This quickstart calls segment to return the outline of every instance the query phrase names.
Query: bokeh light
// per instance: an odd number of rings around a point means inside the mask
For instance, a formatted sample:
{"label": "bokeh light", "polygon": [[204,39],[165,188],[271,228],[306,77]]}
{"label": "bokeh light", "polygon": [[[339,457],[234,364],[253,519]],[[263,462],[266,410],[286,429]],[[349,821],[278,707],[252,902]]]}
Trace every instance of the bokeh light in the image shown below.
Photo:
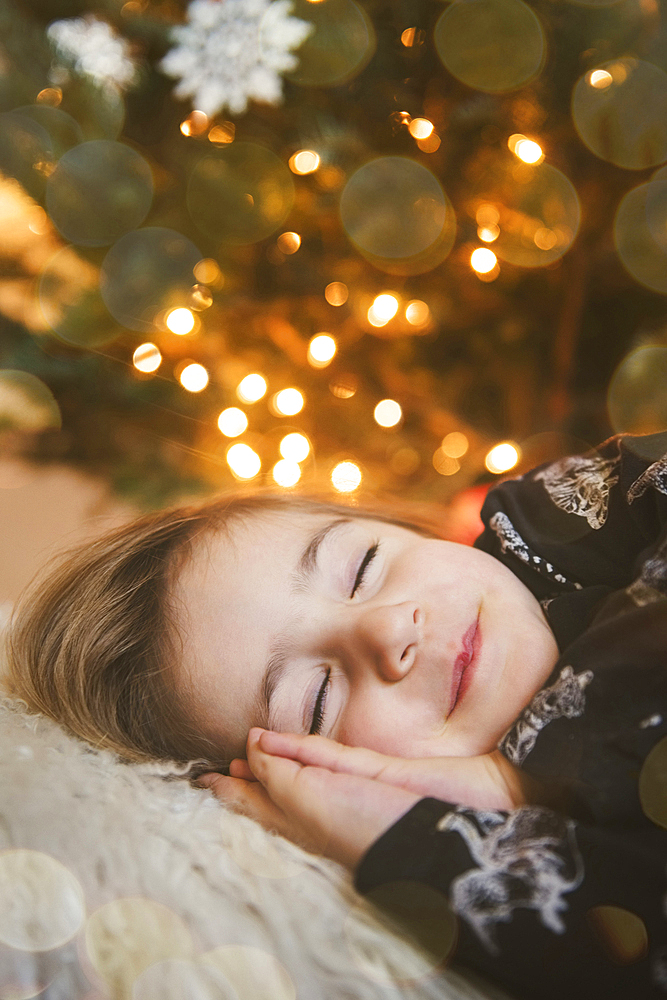
{"label": "bokeh light", "polygon": [[290,487],[296,484],[299,480],[301,476],[301,470],[300,466],[297,462],[286,459],[281,459],[273,466],[272,473],[273,478],[277,484],[283,487]]}
{"label": "bokeh light", "polygon": [[489,226],[479,227],[477,231],[478,238],[484,242],[494,242],[500,234],[500,229],[497,225],[493,224]]}
{"label": "bokeh light", "polygon": [[208,385],[209,379],[209,375],[206,369],[201,365],[197,363],[189,363],[180,372],[179,379],[183,387],[188,391],[194,393],[200,392]]}
{"label": "bokeh light", "polygon": [[599,89],[605,89],[613,83],[613,76],[606,70],[595,70],[590,72],[588,79],[589,84],[593,87]]}
{"label": "bokeh light", "polygon": [[[218,970],[232,986],[238,1000],[297,1000],[296,986],[286,968],[271,953],[252,946],[234,944],[221,946],[204,954],[200,961]],[[176,994],[181,997],[186,994]]]}
{"label": "bokeh light", "polygon": [[645,957],[648,951],[648,934],[643,920],[636,914],[624,908],[611,905],[598,905],[589,909],[586,914],[586,919],[609,960],[616,965],[627,965],[638,961]]}
{"label": "bokeh light", "polygon": [[311,449],[309,440],[306,436],[298,432],[293,432],[288,434],[281,440],[279,448],[281,456],[287,460],[298,463],[303,462],[309,454]]}
{"label": "bokeh light", "polygon": [[428,304],[421,300],[412,300],[405,306],[405,316],[407,321],[411,326],[418,327],[423,327],[428,323],[431,317],[431,313]]}
{"label": "bokeh light", "polygon": [[337,350],[337,345],[335,339],[328,334],[320,333],[310,339],[308,350],[308,361],[313,367],[320,368],[326,367],[333,359]]}
{"label": "bokeh light", "polygon": [[267,383],[265,378],[261,375],[257,373],[251,373],[243,378],[237,387],[236,392],[239,399],[245,403],[253,403],[263,398],[267,390]]}
{"label": "bokeh light", "polygon": [[385,325],[393,319],[397,312],[399,307],[399,301],[397,296],[391,293],[383,293],[376,296],[367,313],[368,322],[375,327],[381,327]]}
{"label": "bokeh light", "polygon": [[208,129],[209,120],[208,116],[202,111],[198,110],[193,110],[180,124],[179,128],[182,134],[187,137],[200,135]]}
{"label": "bokeh light", "polygon": [[349,293],[347,286],[343,282],[335,281],[329,283],[326,287],[324,292],[326,301],[333,306],[342,306],[347,301]]}
{"label": "bokeh light", "polygon": [[296,388],[287,388],[276,393],[272,400],[273,409],[279,416],[291,416],[300,412],[304,405],[304,398],[302,393]]}
{"label": "bokeh light", "polygon": [[630,57],[602,64],[594,73],[606,72],[612,79],[587,73],[580,78],[574,88],[572,100],[572,115],[576,129],[585,145],[597,156],[620,167],[639,170],[658,165],[667,159],[667,73],[655,64]]}
{"label": "bokeh light", "polygon": [[358,387],[358,379],[354,374],[348,373],[330,384],[330,390],[335,397],[342,399],[347,399],[351,398],[356,394]]}
{"label": "bokeh light", "polygon": [[156,371],[160,365],[162,360],[161,354],[157,346],[153,343],[147,342],[136,348],[133,354],[133,365],[140,371],[147,373]]}
{"label": "bokeh light", "polygon": [[639,797],[644,815],[657,826],[667,830],[667,737],[657,742],[645,759],[640,772],[639,781]]}
{"label": "bokeh light", "polygon": [[139,975],[154,963],[169,959],[191,959],[194,951],[191,935],[184,922],[177,914],[158,902],[138,897],[114,899],[93,912],[86,922],[85,933],[85,946],[88,957],[95,971],[107,985],[114,996],[131,997],[133,984]]}
{"label": "bokeh light", "polygon": [[667,205],[667,178],[662,177],[652,183],[639,185],[628,192],[619,204],[614,221],[614,239],[617,251],[624,266],[634,279],[654,291],[667,293],[667,235],[664,231]]}
{"label": "bokeh light", "polygon": [[46,205],[52,221],[64,238],[74,244],[89,246],[103,246],[112,244],[123,234],[140,226],[149,211],[153,196],[153,181],[151,169],[145,159],[133,149],[121,143],[104,140],[83,143],[64,153],[47,182],[46,189]]}
{"label": "bokeh light", "polygon": [[228,407],[219,414],[218,421],[218,427],[222,434],[228,437],[235,437],[243,433],[248,428],[248,419],[244,411],[236,407]]}
{"label": "bokeh light", "polygon": [[300,175],[306,175],[315,172],[318,168],[320,164],[320,157],[314,150],[302,149],[293,154],[289,159],[288,164],[293,173]]}
{"label": "bokeh light", "polygon": [[85,919],[85,907],[82,889],[77,879],[64,865],[49,855],[35,850],[13,849],[0,852],[0,897],[4,901],[0,910],[0,942],[11,947],[31,952],[42,952],[62,946],[77,934]]}
{"label": "bokeh light", "polygon": [[518,462],[520,458],[520,452],[517,446],[510,442],[502,442],[492,448],[487,454],[485,460],[485,465],[488,471],[494,474],[500,474],[508,471],[514,467]]}
{"label": "bokeh light", "polygon": [[454,212],[438,180],[428,169],[416,161],[403,157],[377,157],[358,169],[348,180],[340,199],[340,210],[343,227],[354,244],[373,262],[392,273],[414,273],[430,269],[445,258],[452,246],[456,227]]}
{"label": "bokeh light", "polygon": [[190,295],[193,283],[194,268],[201,260],[202,255],[192,242],[174,230],[156,227],[147,227],[127,234],[119,239],[105,256],[100,273],[100,291],[107,309],[121,325],[143,333],[152,332],[156,318],[161,311],[181,305]]}
{"label": "bokeh light", "polygon": [[527,83],[541,71],[546,53],[546,39],[540,22],[535,13],[521,0],[458,0],[448,6],[437,21],[434,32],[434,40],[437,52],[445,67],[458,79],[472,88],[493,93],[501,93],[515,89]]}
{"label": "bokeh light", "polygon": [[46,262],[39,279],[37,293],[40,311],[45,321],[56,336],[67,343],[83,347],[97,347],[117,337],[120,331],[115,323],[110,322],[108,313],[100,293],[97,269],[88,261],[80,256],[72,246],[64,246]]}
{"label": "bokeh light", "polygon": [[[497,225],[499,232],[493,243],[493,250],[499,259],[521,267],[539,267],[547,265],[561,257],[571,246],[579,230],[581,211],[578,195],[570,180],[558,169],[545,162],[533,165],[524,163],[507,154],[490,158],[484,171],[477,179],[475,189],[485,212],[481,213],[485,221],[481,222],[478,214],[478,225]],[[491,222],[490,208],[494,209],[495,220]]]}
{"label": "bokeh light", "polygon": [[282,223],[291,209],[294,201],[294,182],[291,172],[279,157],[268,148],[249,142],[235,142],[204,157],[196,164],[190,175],[186,198],[188,210],[197,227],[208,236],[226,243],[244,245],[254,243],[272,234]]}
{"label": "bokeh light", "polygon": [[38,199],[43,196],[47,179],[55,169],[59,158],[68,150],[83,140],[81,128],[72,117],[60,109],[43,104],[36,104],[22,107],[0,114],[0,171],[6,175],[16,178],[30,195]]}
{"label": "bokeh light", "polygon": [[667,347],[657,344],[636,347],[621,361],[610,381],[607,396],[607,407],[611,425],[616,433],[649,434],[667,430]]}
{"label": "bokeh light", "polygon": [[151,964],[139,974],[132,985],[131,1000],[169,1000],[177,997],[192,1000],[238,1000],[238,994],[224,975],[211,965],[197,961],[174,958],[167,958]]}
{"label": "bokeh light", "polygon": [[235,140],[236,127],[233,122],[225,121],[219,122],[210,128],[208,135],[209,141],[215,144],[227,145]]}
{"label": "bokeh light", "polygon": [[288,255],[296,253],[301,245],[301,238],[299,234],[291,231],[282,233],[277,239],[277,245],[282,252]]}
{"label": "bokeh light", "polygon": [[197,263],[194,269],[194,275],[197,281],[207,286],[217,287],[222,281],[222,275],[218,262],[211,258],[204,258]]}
{"label": "bokeh light", "polygon": [[294,15],[311,24],[313,29],[298,49],[298,67],[285,73],[286,78],[300,85],[313,86],[330,86],[342,84],[352,79],[366,66],[375,51],[376,41],[373,25],[362,6],[351,0],[327,0],[323,2],[313,3],[306,0],[294,0],[292,6]]}
{"label": "bokeh light", "polygon": [[231,470],[235,477],[242,480],[249,480],[255,477],[259,472],[261,468],[261,460],[258,454],[249,446],[243,443],[237,443],[229,447],[226,454],[226,459]]}
{"label": "bokeh light", "polygon": [[389,463],[390,468],[393,473],[402,476],[408,476],[415,472],[421,463],[420,455],[416,449],[408,446],[404,446],[397,449],[391,456]]}
{"label": "bokeh light", "polygon": [[179,307],[168,312],[165,318],[165,324],[170,331],[175,334],[181,336],[191,333],[195,326],[195,318],[190,309],[183,307]]}
{"label": "bokeh light", "polygon": [[336,464],[331,473],[331,481],[335,491],[343,493],[352,492],[360,486],[362,479],[362,475],[361,470],[356,463],[349,461],[343,461]]}
{"label": "bokeh light", "polygon": [[476,248],[471,255],[470,262],[473,270],[481,274],[485,274],[492,271],[497,266],[497,258],[494,252],[486,248]]}
{"label": "bokeh light", "polygon": [[443,439],[441,443],[441,447],[446,456],[458,459],[466,454],[469,448],[469,441],[466,435],[461,432],[453,431],[447,434]]}
{"label": "bokeh light", "polygon": [[213,302],[213,297],[209,289],[204,284],[196,284],[192,287],[188,302],[189,307],[196,311],[202,311],[210,307]]}
{"label": "bokeh light", "polygon": [[33,434],[51,430],[58,430],[61,426],[61,416],[59,407],[51,391],[41,379],[31,373],[15,369],[0,369],[0,429],[10,428],[22,433]]}
{"label": "bokeh light", "polygon": [[440,446],[434,453],[432,457],[432,463],[434,468],[438,474],[446,476],[454,475],[459,471],[461,467],[458,459],[447,454]]}
{"label": "bokeh light", "polygon": [[[343,935],[353,960],[362,973],[372,981],[398,988],[413,985],[417,990],[421,981],[445,965],[456,945],[458,937],[458,920],[443,894],[431,887],[417,882],[403,881],[384,883],[368,892],[368,897],[355,906],[345,920]],[[381,937],[377,933],[377,919],[383,923],[384,931]]]}
{"label": "bokeh light", "polygon": [[402,420],[402,409],[400,405],[397,401],[390,399],[384,399],[377,404],[374,410],[374,420],[381,426],[387,428],[394,427]]}

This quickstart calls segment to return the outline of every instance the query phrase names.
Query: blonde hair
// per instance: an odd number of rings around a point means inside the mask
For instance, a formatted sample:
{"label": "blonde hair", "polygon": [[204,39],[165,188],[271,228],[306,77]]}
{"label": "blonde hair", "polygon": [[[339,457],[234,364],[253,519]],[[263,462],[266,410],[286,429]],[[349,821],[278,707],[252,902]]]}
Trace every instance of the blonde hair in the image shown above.
{"label": "blonde hair", "polygon": [[206,769],[227,770],[229,752],[202,734],[177,689],[176,676],[182,639],[176,627],[172,596],[174,579],[191,552],[193,541],[206,532],[227,530],[234,520],[277,510],[367,517],[396,523],[422,534],[437,535],[429,524],[399,519],[379,510],[351,508],[312,498],[265,495],[242,495],[151,513],[66,554],[44,578],[38,578],[20,599],[9,626],[7,644],[8,663],[6,687],[10,696],[23,700],[30,711],[41,712],[92,745],[113,750],[127,761],[168,760],[183,765],[195,762],[188,773],[192,777]]}

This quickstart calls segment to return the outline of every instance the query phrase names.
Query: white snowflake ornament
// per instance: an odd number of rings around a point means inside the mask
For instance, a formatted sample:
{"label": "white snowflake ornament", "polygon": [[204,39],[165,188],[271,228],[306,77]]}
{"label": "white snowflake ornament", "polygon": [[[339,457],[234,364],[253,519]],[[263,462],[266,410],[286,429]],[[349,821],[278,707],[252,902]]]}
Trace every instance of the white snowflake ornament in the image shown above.
{"label": "white snowflake ornament", "polygon": [[313,29],[311,24],[291,15],[292,3],[288,0],[192,0],[188,7],[188,23],[173,29],[172,36],[177,43],[162,60],[161,67],[165,74],[181,80],[174,89],[177,97],[192,97],[194,107],[213,117],[225,107],[234,115],[244,114],[250,99],[272,104],[279,103],[282,98],[282,82],[279,74],[296,68],[298,60],[291,50],[298,48]]}
{"label": "white snowflake ornament", "polygon": [[122,90],[136,82],[137,69],[130,55],[130,44],[123,38],[117,35],[108,23],[91,16],[59,20],[51,23],[46,32],[61,59],[72,66],[75,72],[92,78],[98,85],[113,86]]}

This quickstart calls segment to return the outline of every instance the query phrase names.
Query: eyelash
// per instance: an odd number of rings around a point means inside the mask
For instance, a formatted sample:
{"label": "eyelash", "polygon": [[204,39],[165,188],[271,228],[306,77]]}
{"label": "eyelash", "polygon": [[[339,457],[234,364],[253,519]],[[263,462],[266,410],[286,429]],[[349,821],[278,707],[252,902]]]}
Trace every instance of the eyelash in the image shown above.
{"label": "eyelash", "polygon": [[358,571],[350,597],[353,597],[358,589],[363,583],[366,571],[368,567],[375,557],[379,549],[379,542],[375,542],[367,551],[362,561]]}
{"label": "eyelash", "polygon": [[[309,734],[320,734],[324,719],[324,709],[326,702],[326,697],[330,680],[331,670],[327,669],[323,683],[319,690],[315,705]],[[378,552],[379,546],[379,542],[375,542],[367,551],[362,561],[358,571],[350,597],[352,598],[356,592],[363,584],[366,571]]]}

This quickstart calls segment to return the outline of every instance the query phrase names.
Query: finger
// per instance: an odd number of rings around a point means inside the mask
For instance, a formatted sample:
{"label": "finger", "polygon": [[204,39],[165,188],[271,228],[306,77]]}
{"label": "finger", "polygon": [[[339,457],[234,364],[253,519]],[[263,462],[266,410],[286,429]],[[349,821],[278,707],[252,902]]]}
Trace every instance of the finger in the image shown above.
{"label": "finger", "polygon": [[259,745],[264,752],[292,759],[302,764],[326,768],[330,770],[363,777],[376,778],[389,763],[398,759],[364,748],[347,746],[321,736],[284,733],[262,730],[259,736]]}
{"label": "finger", "polygon": [[272,801],[268,793],[258,781],[248,782],[242,779],[230,777],[216,773],[202,776],[208,780],[206,787],[214,794],[216,798],[235,812],[249,817],[260,823],[265,829],[275,831],[286,837],[292,837],[292,826],[281,809]]}
{"label": "finger", "polygon": [[244,779],[248,781],[256,781],[257,779],[253,773],[247,761],[241,758],[236,758],[231,761],[229,768],[229,772],[231,776]]}

